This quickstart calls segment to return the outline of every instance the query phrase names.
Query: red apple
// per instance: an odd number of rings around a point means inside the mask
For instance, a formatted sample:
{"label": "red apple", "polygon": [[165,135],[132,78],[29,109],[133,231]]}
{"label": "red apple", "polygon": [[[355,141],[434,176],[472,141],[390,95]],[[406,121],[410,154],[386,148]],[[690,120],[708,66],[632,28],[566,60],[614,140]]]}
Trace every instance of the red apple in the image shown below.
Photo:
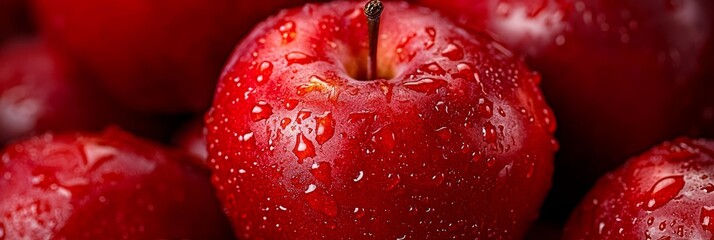
{"label": "red apple", "polygon": [[336,2],[287,10],[262,23],[236,48],[219,82],[213,106],[206,118],[209,161],[214,174],[213,182],[239,238],[274,239],[318,239],[373,238],[377,239],[520,238],[537,215],[540,205],[550,185],[553,154],[557,145],[552,135],[555,128],[555,120],[538,87],[539,77],[501,45],[481,33],[470,33],[430,10],[401,3],[385,3],[378,48],[378,79],[367,80],[368,30],[362,2]]}
{"label": "red apple", "polygon": [[0,145],[10,140],[34,133],[52,130],[99,130],[109,125],[118,125],[144,136],[155,138],[164,138],[180,124],[177,116],[158,116],[137,113],[118,106],[95,88],[85,83],[92,81],[79,81],[85,77],[81,72],[77,72],[68,67],[68,60],[41,40],[33,39],[23,39],[10,42],[0,48]]}
{"label": "red apple", "polygon": [[714,189],[714,141],[702,140],[693,140],[682,138],[655,147],[641,155],[631,159],[618,169],[602,177],[572,215],[565,230],[564,239],[711,239],[714,235],[714,194],[710,194]]}
{"label": "red apple", "polygon": [[45,134],[9,145],[0,155],[0,239],[226,239],[230,239],[232,234],[212,190],[207,172],[190,165],[190,157],[179,151],[166,149],[156,144],[138,139],[117,129],[110,129],[98,134],[83,133]]}
{"label": "red apple", "polygon": [[685,133],[696,117],[693,105],[696,88],[701,88],[699,81],[702,71],[710,68],[702,64],[706,45],[712,43],[712,19],[714,3],[709,0],[688,0],[666,1],[632,0],[489,0],[482,1],[459,0],[418,0],[422,4],[456,14],[461,14],[465,22],[493,33],[509,47],[526,56],[531,66],[543,75],[543,90],[559,120],[558,138],[562,146],[556,161],[556,172],[554,182],[554,201],[548,208],[569,210],[599,176],[618,166],[628,157],[656,143]]}
{"label": "red apple", "polygon": [[173,144],[184,150],[188,153],[192,155],[197,162],[197,165],[208,169],[207,159],[208,157],[207,146],[205,138],[206,130],[203,123],[203,119],[196,119],[189,122],[179,130],[172,140]]}
{"label": "red apple", "polygon": [[156,112],[183,112],[187,111],[202,112],[207,108],[223,63],[229,55],[232,48],[255,23],[281,8],[302,3],[307,0],[287,0],[247,1],[225,0],[205,1],[197,0],[175,1],[140,0],[116,1],[74,0],[62,1],[48,0],[33,0],[40,26],[51,42],[70,53],[82,68],[89,69],[104,89],[122,103],[134,109]]}

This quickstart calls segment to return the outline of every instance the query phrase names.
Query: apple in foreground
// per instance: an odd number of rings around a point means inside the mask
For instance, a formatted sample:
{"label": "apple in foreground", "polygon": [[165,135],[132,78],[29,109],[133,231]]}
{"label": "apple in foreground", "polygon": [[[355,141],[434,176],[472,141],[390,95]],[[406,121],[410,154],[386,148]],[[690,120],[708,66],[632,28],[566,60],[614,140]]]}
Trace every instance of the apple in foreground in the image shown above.
{"label": "apple in foreground", "polygon": [[80,0],[57,1],[53,0],[32,0],[38,23],[51,44],[68,52],[82,69],[89,69],[93,75],[93,81],[100,83],[101,87],[124,105],[136,110],[167,113],[186,112],[203,112],[209,107],[216,80],[226,59],[237,42],[259,21],[281,8],[303,4],[306,0],[266,0],[262,1],[222,0],[205,1],[201,0],[169,1],[146,0],[110,1]]}
{"label": "apple in foreground", "polygon": [[179,151],[166,149],[153,143],[138,139],[118,129],[108,129],[98,134],[83,133],[45,134],[11,144],[0,153],[0,239],[232,239],[232,233],[212,189],[208,172],[191,165],[189,156]]}
{"label": "apple in foreground", "polygon": [[[206,116],[207,140],[214,183],[238,238],[275,239],[335,239],[372,237],[376,239],[519,238],[537,217],[539,207],[550,186],[553,154],[558,145],[553,137],[555,120],[538,87],[540,78],[508,50],[482,33],[470,33],[431,10],[402,3],[384,2],[376,58],[369,58],[370,45],[367,19],[363,12],[364,2],[334,2],[286,10],[260,24],[236,49],[229,61],[219,82],[213,106]],[[376,69],[368,68],[368,61],[377,61]],[[370,72],[376,73],[376,79],[367,78]]]}
{"label": "apple in foreground", "polygon": [[714,141],[682,138],[656,146],[641,155],[631,159],[618,169],[602,177],[572,215],[565,229],[564,239],[711,239],[714,235],[714,161]]}

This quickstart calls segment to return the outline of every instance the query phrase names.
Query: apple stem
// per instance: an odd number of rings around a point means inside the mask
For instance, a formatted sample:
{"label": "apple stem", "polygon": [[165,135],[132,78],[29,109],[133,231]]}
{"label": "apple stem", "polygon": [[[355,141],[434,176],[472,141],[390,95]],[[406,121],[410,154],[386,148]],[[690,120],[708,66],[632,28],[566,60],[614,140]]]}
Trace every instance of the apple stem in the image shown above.
{"label": "apple stem", "polygon": [[373,80],[377,78],[377,50],[379,30],[380,20],[382,12],[384,7],[380,0],[369,0],[364,9],[364,14],[366,15],[368,28],[369,40],[369,61],[368,74],[369,80]]}

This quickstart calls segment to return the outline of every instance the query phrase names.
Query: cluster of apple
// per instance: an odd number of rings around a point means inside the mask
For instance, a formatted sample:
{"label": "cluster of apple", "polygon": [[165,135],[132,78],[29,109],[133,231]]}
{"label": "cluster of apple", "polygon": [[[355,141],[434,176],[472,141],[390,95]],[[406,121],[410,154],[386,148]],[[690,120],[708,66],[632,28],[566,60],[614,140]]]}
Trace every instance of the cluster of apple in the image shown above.
{"label": "cluster of apple", "polygon": [[0,163],[0,240],[11,239],[482,239],[714,239],[714,139],[714,115],[714,2],[707,0],[413,0],[406,1],[212,0],[159,1],[155,0],[0,0]]}

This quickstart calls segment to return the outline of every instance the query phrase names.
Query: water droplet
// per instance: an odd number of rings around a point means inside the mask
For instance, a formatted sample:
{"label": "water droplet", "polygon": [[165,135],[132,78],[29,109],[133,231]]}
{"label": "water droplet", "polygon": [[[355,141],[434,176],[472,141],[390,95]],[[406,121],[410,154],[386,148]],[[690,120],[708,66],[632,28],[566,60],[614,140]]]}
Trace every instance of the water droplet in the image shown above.
{"label": "water droplet", "polygon": [[273,113],[272,111],[273,109],[267,102],[263,101],[260,101],[256,103],[251,112],[251,119],[255,122],[269,118]]}
{"label": "water droplet", "polygon": [[256,144],[256,143],[253,132],[248,132],[238,136],[238,141],[242,143],[241,146],[247,149],[251,149],[255,148]]}
{"label": "water droplet", "polygon": [[371,142],[375,143],[375,148],[381,152],[387,152],[392,151],[396,144],[396,138],[394,133],[391,128],[390,124],[379,129],[372,134]]}
{"label": "water droplet", "polygon": [[678,195],[681,190],[684,186],[685,182],[683,176],[678,175],[676,176],[671,176],[663,178],[656,182],[649,192],[645,201],[644,208],[651,211],[656,209],[664,205]]}
{"label": "water droplet", "polygon": [[302,164],[305,158],[311,157],[315,157],[316,156],[314,144],[301,133],[299,133],[296,137],[296,142],[294,147],[293,152],[298,158],[298,164]]}
{"label": "water droplet", "polygon": [[557,46],[561,46],[565,44],[566,40],[564,36],[563,35],[559,35],[555,38],[555,42]]}
{"label": "water droplet", "polygon": [[280,123],[281,128],[284,129],[291,123],[291,119],[287,118],[283,118]]}
{"label": "water droplet", "polygon": [[650,225],[652,225],[654,222],[654,218],[653,217],[649,217],[647,220],[647,224]]}
{"label": "water droplet", "polygon": [[497,132],[495,126],[490,122],[486,122],[483,127],[482,132],[482,137],[483,135],[485,141],[492,144],[496,142],[497,138]]}
{"label": "water droplet", "polygon": [[284,105],[287,110],[294,110],[297,106],[299,103],[299,101],[295,99],[287,99],[286,101],[285,99]]}
{"label": "water droplet", "polygon": [[469,64],[465,63],[459,63],[457,66],[457,73],[452,74],[452,78],[457,79],[457,78],[461,78],[470,81],[474,81],[477,77],[474,72],[472,67]]}
{"label": "water droplet", "polygon": [[289,43],[293,41],[296,37],[297,33],[296,30],[296,26],[295,22],[291,21],[287,21],[283,20],[278,25],[278,26],[277,30],[280,32],[282,39],[283,44]]}
{"label": "water droplet", "polygon": [[658,225],[659,230],[664,231],[666,228],[666,221],[662,221],[659,225],[659,227]]}
{"label": "water droplet", "polygon": [[447,81],[441,79],[423,78],[423,79],[415,81],[407,82],[403,84],[405,87],[414,91],[431,94],[436,92],[437,89],[444,87],[448,85]]}
{"label": "water droplet", "polygon": [[443,127],[435,130],[438,136],[443,140],[448,141],[451,137],[451,136],[452,133],[450,129],[446,127]]}
{"label": "water droplet", "polygon": [[83,146],[84,162],[85,166],[87,166],[89,170],[87,171],[92,171],[99,168],[99,167],[115,158],[115,156],[120,152],[116,148],[109,146],[99,144],[95,143],[88,143]]}
{"label": "water droplet", "polygon": [[314,192],[317,188],[317,186],[313,184],[309,184],[308,188],[306,189],[304,193],[310,193]]}
{"label": "water droplet", "polygon": [[313,57],[301,52],[289,52],[285,57],[287,61],[288,65],[288,66],[294,64],[308,64],[313,62],[317,60]]}
{"label": "water droplet", "polygon": [[298,112],[295,120],[298,124],[302,124],[302,121],[310,117],[311,115],[311,111],[310,111],[303,109]]}
{"label": "water droplet", "polygon": [[4,224],[5,223],[0,223],[0,240],[4,240],[6,233],[5,235],[6,230]]}
{"label": "water droplet", "polygon": [[330,163],[325,162],[321,162],[319,163],[315,163],[311,166],[310,173],[320,182],[324,183],[324,184],[329,186],[332,182],[332,178],[331,171],[332,169]]}
{"label": "water droplet", "polygon": [[526,174],[526,178],[531,178],[533,175],[535,171],[535,164],[533,163],[531,163]]}
{"label": "water droplet", "polygon": [[707,185],[701,188],[701,190],[705,191],[707,193],[712,193],[710,192],[714,191],[714,185],[710,183],[707,184]]}
{"label": "water droplet", "polygon": [[483,153],[482,155],[481,151],[475,151],[477,152],[473,152],[472,155],[473,156],[472,159],[474,163],[480,162],[483,158]]}
{"label": "water droplet", "polygon": [[353,211],[354,215],[355,213],[355,218],[358,219],[362,218],[365,214],[365,212],[363,208],[355,208]]}
{"label": "water droplet", "polygon": [[432,27],[428,27],[426,28],[425,29],[425,33],[426,31],[428,38],[429,36],[429,40],[428,40],[424,43],[424,47],[427,49],[429,49],[434,46],[434,45],[436,38],[436,30]]}
{"label": "water droplet", "polygon": [[414,52],[410,53],[405,52],[406,45],[417,35],[414,33],[410,33],[410,34],[402,38],[398,45],[396,47],[396,52],[400,61],[404,61],[408,59],[411,59],[416,54]]}
{"label": "water droplet", "polygon": [[556,129],[557,125],[556,127],[555,117],[553,113],[550,109],[546,108],[544,108],[543,111],[543,116],[544,114],[543,120],[546,125],[547,131],[550,133],[554,133]]}
{"label": "water droplet", "polygon": [[496,163],[496,159],[492,157],[490,157],[486,159],[486,163],[487,167],[494,167]]}
{"label": "water droplet", "polygon": [[265,61],[260,64],[258,71],[258,76],[256,77],[256,81],[260,84],[266,82],[272,74],[273,70],[273,64],[269,62]]}
{"label": "water droplet", "polygon": [[359,171],[357,175],[353,180],[354,182],[358,182],[361,181],[364,176],[364,172],[363,171]]}
{"label": "water droplet", "polygon": [[337,204],[335,200],[332,196],[328,195],[321,190],[317,190],[311,192],[306,195],[306,199],[309,207],[314,210],[330,217],[336,217],[338,214]]}
{"label": "water droplet", "polygon": [[433,75],[444,75],[447,73],[446,72],[441,66],[436,63],[428,63],[430,64],[421,65],[417,70],[417,72],[421,73],[425,73]]}
{"label": "water droplet", "polygon": [[350,113],[348,117],[348,122],[351,123],[363,122],[376,120],[377,116],[375,113],[367,111],[362,111],[358,112]]}
{"label": "water droplet", "polygon": [[431,177],[431,179],[434,187],[435,186],[439,186],[444,182],[445,178],[445,174],[441,173],[440,173]]}
{"label": "water droplet", "polygon": [[386,98],[388,103],[392,101],[391,100],[393,95],[393,89],[394,85],[386,82],[384,81],[379,81],[379,86],[381,91],[384,95]]}
{"label": "water droplet", "polygon": [[464,55],[463,50],[462,48],[454,44],[450,43],[441,53],[442,55],[448,58],[453,61],[457,61],[463,59]]}
{"label": "water droplet", "polygon": [[331,112],[326,112],[324,115],[315,117],[316,123],[316,141],[321,145],[328,141],[333,137],[335,130],[335,122],[332,116]]}
{"label": "water droplet", "polygon": [[705,206],[701,208],[700,215],[700,221],[701,225],[704,230],[714,234],[714,206]]}
{"label": "water droplet", "polygon": [[478,111],[481,116],[485,118],[489,118],[493,116],[493,102],[488,99],[484,98],[479,98],[478,103]]}
{"label": "water droplet", "polygon": [[387,177],[387,181],[385,186],[385,190],[387,191],[391,191],[392,190],[401,182],[401,178],[399,174],[389,174]]}

